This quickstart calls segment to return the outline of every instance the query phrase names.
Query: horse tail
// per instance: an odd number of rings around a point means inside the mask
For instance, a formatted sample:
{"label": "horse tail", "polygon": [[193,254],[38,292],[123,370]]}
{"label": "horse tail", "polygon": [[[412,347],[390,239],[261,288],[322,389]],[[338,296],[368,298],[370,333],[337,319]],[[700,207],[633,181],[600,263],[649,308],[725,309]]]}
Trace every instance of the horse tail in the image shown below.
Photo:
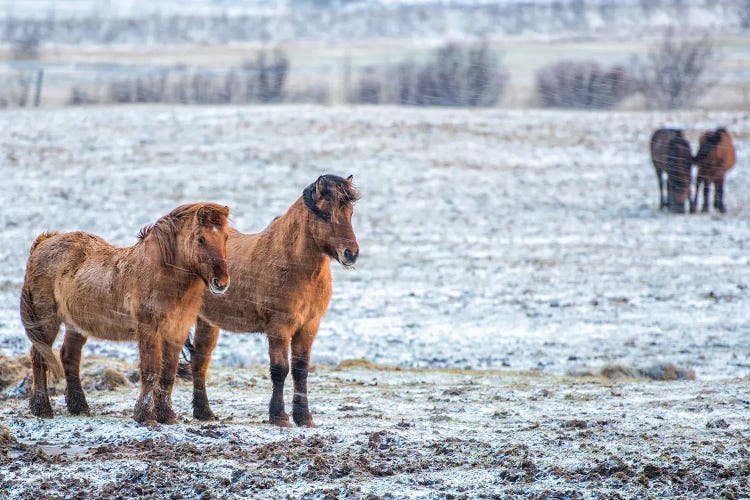
{"label": "horse tail", "polygon": [[[22,290],[20,310],[22,322],[25,328],[28,337],[36,350],[42,357],[45,363],[51,370],[56,378],[61,378],[65,375],[61,362],[54,353],[50,345],[45,342],[45,336],[42,327],[42,323],[35,309],[33,298],[31,291],[25,283]],[[38,238],[32,246],[32,251],[37,243],[41,240]]]}
{"label": "horse tail", "polygon": [[182,359],[179,361],[178,368],[177,377],[189,381],[193,379],[191,365],[192,357],[195,353],[195,349],[191,339],[191,335],[189,335],[184,344],[181,354]]}
{"label": "horse tail", "polygon": [[[34,302],[31,290],[27,283],[24,283],[21,294],[20,310],[22,322],[24,326],[28,337],[36,350],[42,357],[45,363],[57,378],[62,378],[64,374],[64,370],[60,361],[52,350],[51,346],[44,342],[45,338],[44,332],[42,328],[42,322],[34,306]],[[35,239],[30,248],[29,254],[32,255],[40,244],[44,241],[58,234],[55,232],[43,232]]]}

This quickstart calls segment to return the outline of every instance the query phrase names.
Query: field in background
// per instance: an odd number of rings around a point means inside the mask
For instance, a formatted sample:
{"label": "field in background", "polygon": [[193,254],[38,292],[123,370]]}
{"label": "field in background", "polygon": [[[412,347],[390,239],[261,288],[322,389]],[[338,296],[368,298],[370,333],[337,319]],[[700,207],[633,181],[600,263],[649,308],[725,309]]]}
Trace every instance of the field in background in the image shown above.
{"label": "field in background", "polygon": [[[16,84],[9,76],[17,68],[45,67],[45,78],[41,102],[43,106],[63,106],[70,100],[72,87],[79,86],[105,97],[107,83],[168,68],[182,67],[185,73],[215,75],[254,59],[258,51],[267,45],[253,43],[211,46],[83,47],[61,46],[41,49],[38,62],[0,66],[0,74],[7,77],[0,83],[5,89]],[[381,40],[340,46],[317,42],[298,42],[279,45],[289,59],[290,67],[286,92],[293,99],[317,98],[319,88],[325,89],[324,103],[339,104],[346,102],[347,92],[353,89],[363,71],[370,69],[378,71],[407,60],[422,61],[441,41],[415,41]],[[510,37],[501,41],[495,41],[489,46],[501,59],[511,77],[499,106],[512,109],[538,107],[535,91],[535,74],[542,67],[563,60],[595,61],[607,67],[617,64],[629,65],[634,54],[643,56],[654,39],[632,40],[575,39],[531,40],[521,37]],[[750,36],[732,35],[716,39],[721,58],[712,73],[717,75],[717,85],[697,103],[698,108],[735,110],[750,109],[750,52]],[[618,105],[620,109],[638,109],[644,106],[641,96],[635,96]],[[9,49],[0,50],[0,61],[10,56]]]}
{"label": "field in background", "polygon": [[[58,3],[44,1],[0,2],[0,94],[0,106],[8,92],[18,86],[18,72],[45,69],[41,105],[58,107],[74,100],[107,102],[107,86],[113,81],[166,70],[209,78],[256,57],[258,49],[282,48],[291,61],[285,102],[345,103],[362,75],[369,71],[384,72],[385,68],[408,60],[423,61],[429,51],[445,43],[489,40],[492,50],[501,54],[511,80],[498,106],[517,110],[539,106],[534,83],[535,74],[543,66],[571,59],[629,66],[633,55],[644,56],[648,46],[664,37],[673,28],[677,37],[695,40],[707,35],[715,40],[720,56],[708,73],[718,85],[694,106],[700,109],[750,109],[750,34],[750,4],[740,1],[701,2],[572,0],[527,2],[518,0],[491,2],[465,0],[452,2],[392,1],[373,0],[316,2],[293,0],[243,2],[198,0],[179,4],[169,0],[149,3],[148,8],[127,0],[107,0]],[[643,100],[635,96],[617,105],[621,109],[643,109]],[[27,53],[18,53],[23,47],[33,49]]]}

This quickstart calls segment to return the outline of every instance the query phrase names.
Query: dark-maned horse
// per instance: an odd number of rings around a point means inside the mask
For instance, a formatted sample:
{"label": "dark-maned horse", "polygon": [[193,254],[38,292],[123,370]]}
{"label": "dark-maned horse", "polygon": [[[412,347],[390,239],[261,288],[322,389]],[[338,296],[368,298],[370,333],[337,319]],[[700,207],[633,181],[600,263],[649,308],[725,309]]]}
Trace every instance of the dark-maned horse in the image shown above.
{"label": "dark-maned horse", "polygon": [[722,213],[726,213],[723,197],[724,176],[734,165],[736,161],[736,153],[731,136],[725,128],[720,128],[704,133],[700,139],[699,149],[693,161],[698,167],[693,205],[693,211],[697,209],[698,199],[701,183],[703,184],[703,201],[702,212],[708,212],[709,184],[713,183],[715,187],[714,198],[714,207]]}
{"label": "dark-maned horse", "polygon": [[269,345],[270,371],[273,388],[269,409],[269,423],[285,427],[290,425],[284,404],[283,389],[289,369],[289,350],[291,345],[292,373],[294,384],[292,420],[299,426],[315,426],[308,406],[307,379],[312,344],[329,303],[332,291],[330,259],[334,258],[345,267],[351,267],[357,260],[359,249],[351,223],[354,203],[359,197],[351,176],[346,179],[332,175],[323,175],[304,190],[302,195],[284,215],[274,220],[266,230],[256,234],[244,234],[232,228],[227,246],[229,269],[233,283],[232,288],[221,299],[206,294],[196,325],[193,345],[186,344],[191,355],[192,375],[194,385],[193,404],[195,418],[206,420],[216,418],[209,406],[205,383],[211,355],[218,338],[219,328],[232,332],[251,332],[266,333]]}
{"label": "dark-maned horse", "polygon": [[[139,345],[141,392],[134,409],[134,420],[147,424],[177,422],[172,408],[171,395],[182,346],[186,339],[188,329],[198,313],[206,285],[213,294],[222,294],[229,285],[226,257],[228,207],[201,202],[179,207],[141,231],[138,242],[133,247],[117,248],[97,236],[82,232],[41,234],[31,246],[21,298],[21,316],[27,335],[33,344],[31,351],[33,378],[30,406],[33,415],[52,418],[53,413],[47,390],[46,368],[66,377],[66,402],[70,414],[90,413],[79,376],[82,347],[89,337],[120,341],[137,340]],[[66,325],[66,333],[61,351],[62,367],[51,349],[62,322]]]}
{"label": "dark-maned horse", "polygon": [[[692,156],[689,143],[684,137],[682,130],[661,128],[655,131],[652,135],[650,145],[652,160],[658,180],[659,185],[660,209],[667,207],[671,212],[680,213],[685,213],[685,200],[689,202],[692,211],[692,202],[690,195]],[[664,177],[666,173],[666,196],[664,188]]]}

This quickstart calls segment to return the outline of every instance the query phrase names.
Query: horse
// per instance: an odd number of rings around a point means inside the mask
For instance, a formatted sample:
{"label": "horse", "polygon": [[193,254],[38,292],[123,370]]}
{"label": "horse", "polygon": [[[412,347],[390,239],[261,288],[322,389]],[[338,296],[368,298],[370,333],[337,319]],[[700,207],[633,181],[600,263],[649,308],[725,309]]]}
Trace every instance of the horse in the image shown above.
{"label": "horse", "polygon": [[359,247],[351,223],[354,203],[360,198],[350,176],[346,179],[333,175],[323,175],[305,189],[284,215],[277,217],[262,233],[244,234],[230,227],[227,247],[229,271],[233,278],[233,288],[220,299],[206,294],[195,328],[193,343],[186,343],[193,383],[193,416],[201,421],[217,418],[210,408],[205,384],[212,352],[217,343],[219,331],[265,333],[268,340],[271,379],[273,387],[269,408],[269,422],[280,427],[290,427],[289,418],[285,410],[283,393],[285,380],[289,371],[289,350],[291,344],[292,372],[294,384],[292,420],[299,426],[315,427],[308,404],[307,379],[312,345],[332,294],[330,259],[335,259],[346,268],[354,266],[359,254]]}
{"label": "horse", "polygon": [[[137,243],[131,247],[117,248],[98,236],[83,232],[40,234],[32,244],[26,269],[20,304],[22,322],[31,343],[32,372],[31,413],[37,417],[51,418],[53,413],[47,390],[46,369],[66,378],[65,398],[69,414],[91,414],[80,381],[81,350],[88,337],[119,341],[136,340],[139,348],[141,390],[132,416],[137,422],[148,425],[177,423],[172,407],[171,395],[181,350],[189,328],[199,311],[205,287],[215,295],[222,295],[229,286],[226,253],[228,207],[209,203],[181,205],[140,231]],[[58,334],[61,322],[65,324],[65,336],[60,354],[62,367],[51,348]]]}
{"label": "horse", "polygon": [[[684,137],[682,130],[662,128],[655,131],[652,135],[650,145],[652,160],[656,173],[659,185],[660,209],[666,207],[673,213],[684,213],[685,209],[684,202],[688,200],[691,211],[693,210],[690,195],[692,156],[689,143]],[[665,198],[663,177],[666,173],[666,184],[667,192]]]}
{"label": "horse", "polygon": [[698,166],[692,212],[697,208],[700,185],[703,184],[703,201],[702,212],[708,212],[709,187],[710,183],[714,183],[714,207],[722,213],[726,213],[723,197],[724,178],[726,174],[734,165],[736,161],[736,153],[731,136],[725,128],[721,127],[713,131],[706,132],[701,136],[699,149],[693,161]]}

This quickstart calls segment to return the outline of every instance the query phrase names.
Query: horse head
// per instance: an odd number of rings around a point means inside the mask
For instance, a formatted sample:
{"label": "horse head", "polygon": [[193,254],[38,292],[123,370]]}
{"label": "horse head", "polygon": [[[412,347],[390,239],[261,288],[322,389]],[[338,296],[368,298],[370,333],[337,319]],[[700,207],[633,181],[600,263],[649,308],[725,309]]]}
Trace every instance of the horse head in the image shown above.
{"label": "horse head", "polygon": [[187,265],[190,270],[201,278],[211,292],[216,295],[223,294],[228,288],[230,281],[226,259],[226,243],[228,239],[227,220],[229,213],[228,207],[211,203],[205,203],[198,207],[192,219],[187,237]]}
{"label": "horse head", "polygon": [[303,200],[306,207],[315,215],[311,230],[313,238],[321,250],[326,254],[335,259],[345,267],[350,267],[354,265],[359,255],[359,247],[352,227],[351,220],[355,203],[359,198],[359,194],[352,182],[353,176],[345,178],[333,175],[322,175],[312,184],[303,190]]}

